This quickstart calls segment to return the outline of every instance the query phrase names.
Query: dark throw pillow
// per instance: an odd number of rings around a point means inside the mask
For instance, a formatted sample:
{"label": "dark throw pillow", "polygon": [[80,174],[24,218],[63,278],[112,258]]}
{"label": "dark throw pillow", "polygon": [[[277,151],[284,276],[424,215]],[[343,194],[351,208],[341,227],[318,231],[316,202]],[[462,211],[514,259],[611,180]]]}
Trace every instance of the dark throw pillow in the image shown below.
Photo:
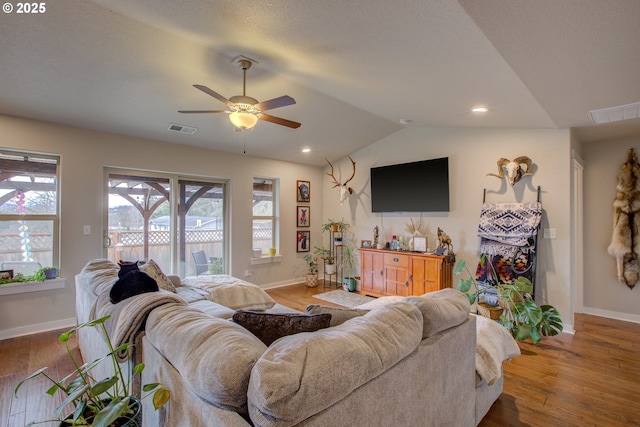
{"label": "dark throw pillow", "polygon": [[139,270],[138,261],[123,261],[121,260],[117,262],[120,268],[120,269],[118,273],[118,277],[120,278],[124,277],[127,273],[134,271]]}
{"label": "dark throw pillow", "polygon": [[303,332],[313,332],[330,326],[331,318],[331,314],[326,313],[322,314],[312,315],[293,313],[286,313],[282,314],[258,312],[239,310],[233,316],[233,321],[245,328],[268,346],[280,337],[291,335]]}
{"label": "dark throw pillow", "polygon": [[116,304],[126,299],[136,295],[148,292],[158,292],[159,290],[157,283],[154,279],[144,272],[137,270],[133,270],[122,277],[112,286],[110,293],[110,299],[111,303]]}

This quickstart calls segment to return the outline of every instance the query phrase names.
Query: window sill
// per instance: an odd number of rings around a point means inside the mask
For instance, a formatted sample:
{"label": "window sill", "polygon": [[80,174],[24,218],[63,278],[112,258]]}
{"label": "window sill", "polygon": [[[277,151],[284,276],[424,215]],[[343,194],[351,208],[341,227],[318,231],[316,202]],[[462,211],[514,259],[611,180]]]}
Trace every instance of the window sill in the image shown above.
{"label": "window sill", "polygon": [[278,263],[282,261],[282,255],[277,255],[275,256],[263,256],[259,258],[251,258],[250,261],[251,265],[258,265],[263,264]]}
{"label": "window sill", "polygon": [[57,289],[63,289],[66,285],[66,279],[62,278],[57,278],[44,281],[45,282],[19,282],[0,285],[0,296],[5,295],[25,293]]}

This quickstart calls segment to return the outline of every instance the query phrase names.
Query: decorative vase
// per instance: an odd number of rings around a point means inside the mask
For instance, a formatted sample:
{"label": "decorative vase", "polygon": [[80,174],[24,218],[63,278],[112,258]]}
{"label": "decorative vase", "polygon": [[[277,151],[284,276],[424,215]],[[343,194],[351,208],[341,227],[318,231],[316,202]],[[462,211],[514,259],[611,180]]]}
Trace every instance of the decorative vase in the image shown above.
{"label": "decorative vase", "polygon": [[319,283],[318,280],[318,274],[316,273],[312,274],[307,274],[306,277],[306,286],[311,288],[316,287],[317,287]]}
{"label": "decorative vase", "polygon": [[357,289],[356,288],[355,278],[351,277],[345,277],[342,282],[343,284],[343,289],[349,292],[353,292]]}

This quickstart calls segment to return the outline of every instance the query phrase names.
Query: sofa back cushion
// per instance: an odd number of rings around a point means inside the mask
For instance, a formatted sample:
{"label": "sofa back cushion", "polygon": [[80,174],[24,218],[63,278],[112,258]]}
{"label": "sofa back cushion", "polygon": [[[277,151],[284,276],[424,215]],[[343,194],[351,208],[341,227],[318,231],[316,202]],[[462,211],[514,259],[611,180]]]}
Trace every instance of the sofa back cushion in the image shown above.
{"label": "sofa back cushion", "polygon": [[107,259],[95,259],[89,261],[83,268],[80,274],[82,277],[81,282],[86,284],[90,289],[94,295],[98,295],[105,291],[110,290],[113,285],[118,279],[118,273],[119,269],[118,265]]}
{"label": "sofa back cushion", "polygon": [[332,307],[315,304],[308,304],[305,310],[307,314],[330,314],[331,318],[330,325],[331,327],[339,325],[350,319],[364,315],[369,312],[366,310],[355,308],[342,308]]}
{"label": "sofa back cushion", "polygon": [[242,327],[228,320],[213,317],[197,309],[182,305],[167,304],[154,310],[149,316],[146,327],[148,339],[154,346],[175,368],[182,376],[191,389],[204,400],[220,408],[234,411],[243,414],[247,413],[247,391],[251,369],[267,347],[258,339]]}
{"label": "sofa back cushion", "polygon": [[460,324],[467,320],[470,312],[470,304],[468,298],[462,293],[451,288],[446,288],[441,290],[425,294],[419,297],[408,297],[403,300],[410,303],[419,309],[423,316],[423,339]]}
{"label": "sofa back cushion", "polygon": [[354,390],[389,369],[417,348],[421,340],[422,330],[422,316],[419,310],[409,303],[399,302],[373,310],[365,315],[354,318],[338,326],[313,332],[286,336],[271,345],[254,366],[249,385],[248,396],[249,414],[257,426],[287,426],[294,425],[344,398]]}

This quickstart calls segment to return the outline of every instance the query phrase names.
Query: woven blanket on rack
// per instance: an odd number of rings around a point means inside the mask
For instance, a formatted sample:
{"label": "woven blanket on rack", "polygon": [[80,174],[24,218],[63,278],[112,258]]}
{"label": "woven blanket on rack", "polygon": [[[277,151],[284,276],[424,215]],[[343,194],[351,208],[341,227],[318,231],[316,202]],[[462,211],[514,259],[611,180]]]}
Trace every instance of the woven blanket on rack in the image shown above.
{"label": "woven blanket on rack", "polygon": [[536,236],[542,215],[542,206],[540,202],[529,202],[525,203],[485,203],[482,207],[478,229],[478,236],[482,238],[508,245],[521,247],[530,245],[529,239]]}

